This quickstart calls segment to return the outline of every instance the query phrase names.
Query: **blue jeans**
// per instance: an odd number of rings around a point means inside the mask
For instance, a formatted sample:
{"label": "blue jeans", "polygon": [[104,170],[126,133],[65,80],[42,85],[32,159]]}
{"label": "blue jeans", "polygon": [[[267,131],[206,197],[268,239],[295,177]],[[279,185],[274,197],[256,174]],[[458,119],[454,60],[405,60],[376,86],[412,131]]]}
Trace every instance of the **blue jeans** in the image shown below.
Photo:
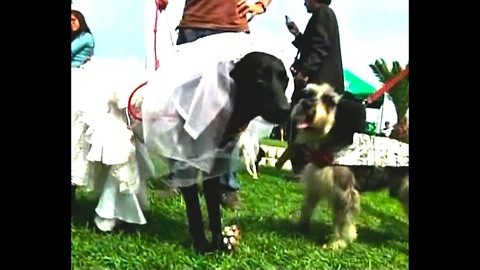
{"label": "blue jeans", "polygon": [[[228,32],[230,32],[225,30],[212,29],[192,28],[181,28],[181,26],[178,30],[178,36],[176,44],[179,45],[186,43],[192,42],[200,38],[211,35]],[[220,184],[221,190],[231,191],[240,189],[240,184],[237,179],[235,172],[229,172],[220,176]]]}
{"label": "blue jeans", "polygon": [[184,28],[180,27],[179,26],[178,31],[177,45],[183,44],[192,42],[200,38],[205,37],[211,35],[228,32],[232,32],[232,31],[213,29],[191,28]]}

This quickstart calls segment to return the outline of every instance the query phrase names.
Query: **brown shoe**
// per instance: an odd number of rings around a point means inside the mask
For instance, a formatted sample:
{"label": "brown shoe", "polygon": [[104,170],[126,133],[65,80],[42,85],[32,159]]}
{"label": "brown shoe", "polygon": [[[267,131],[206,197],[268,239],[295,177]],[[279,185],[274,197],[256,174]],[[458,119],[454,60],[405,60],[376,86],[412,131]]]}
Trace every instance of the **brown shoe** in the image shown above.
{"label": "brown shoe", "polygon": [[225,208],[226,208],[234,210],[239,210],[242,206],[242,202],[238,191],[226,191],[221,194],[221,201],[220,199],[221,205]]}

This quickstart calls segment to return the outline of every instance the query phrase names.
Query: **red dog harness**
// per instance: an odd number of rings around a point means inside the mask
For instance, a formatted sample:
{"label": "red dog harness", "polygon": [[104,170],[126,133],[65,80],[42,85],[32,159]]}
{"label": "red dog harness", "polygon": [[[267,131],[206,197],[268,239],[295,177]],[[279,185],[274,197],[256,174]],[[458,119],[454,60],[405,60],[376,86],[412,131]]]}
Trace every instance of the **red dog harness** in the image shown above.
{"label": "red dog harness", "polygon": [[327,151],[316,150],[309,153],[308,157],[310,161],[317,165],[322,165],[326,166],[327,165],[331,165],[333,161],[333,155],[331,152]]}

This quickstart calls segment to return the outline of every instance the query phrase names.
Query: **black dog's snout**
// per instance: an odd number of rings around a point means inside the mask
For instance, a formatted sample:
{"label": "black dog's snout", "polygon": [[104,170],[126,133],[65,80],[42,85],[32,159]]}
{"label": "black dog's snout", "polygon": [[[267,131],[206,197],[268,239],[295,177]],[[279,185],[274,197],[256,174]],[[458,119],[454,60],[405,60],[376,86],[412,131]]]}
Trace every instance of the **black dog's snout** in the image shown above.
{"label": "black dog's snout", "polygon": [[284,95],[275,99],[271,103],[264,107],[261,114],[260,115],[263,119],[271,123],[276,124],[281,124],[287,121],[287,120],[290,115],[291,110],[290,105],[287,101],[286,97]]}
{"label": "black dog's snout", "polygon": [[270,113],[265,113],[261,115],[262,118],[267,121],[274,124],[282,124],[287,121],[287,120],[290,115],[290,108],[284,108],[282,109],[278,109],[273,112],[273,111]]}

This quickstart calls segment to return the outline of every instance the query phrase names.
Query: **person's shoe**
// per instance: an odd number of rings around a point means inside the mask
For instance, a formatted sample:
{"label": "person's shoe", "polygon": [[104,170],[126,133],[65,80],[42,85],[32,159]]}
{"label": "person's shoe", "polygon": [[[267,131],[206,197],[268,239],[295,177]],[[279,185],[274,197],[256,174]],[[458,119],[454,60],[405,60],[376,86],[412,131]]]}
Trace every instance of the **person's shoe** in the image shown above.
{"label": "person's shoe", "polygon": [[220,200],[222,207],[234,210],[239,210],[242,206],[242,202],[238,191],[226,191],[221,194],[221,200]]}

